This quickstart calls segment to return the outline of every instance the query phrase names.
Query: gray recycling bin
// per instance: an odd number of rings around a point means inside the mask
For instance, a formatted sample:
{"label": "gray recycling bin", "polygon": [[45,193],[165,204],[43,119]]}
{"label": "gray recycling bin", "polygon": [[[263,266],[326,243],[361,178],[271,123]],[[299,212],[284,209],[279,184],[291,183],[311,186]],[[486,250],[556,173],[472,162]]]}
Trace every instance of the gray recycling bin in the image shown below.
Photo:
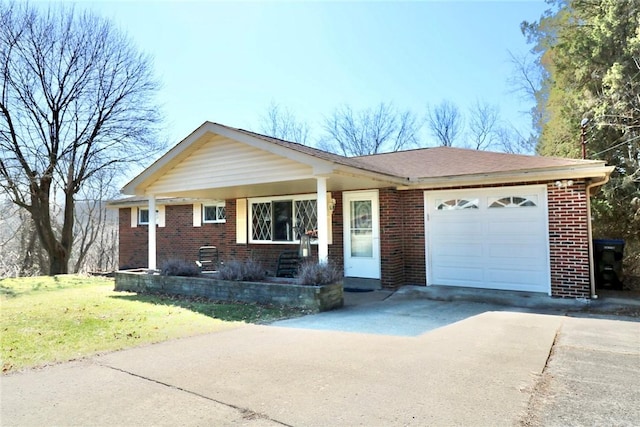
{"label": "gray recycling bin", "polygon": [[621,290],[623,285],[622,264],[625,241],[621,239],[593,239],[596,287],[600,289],[614,289]]}

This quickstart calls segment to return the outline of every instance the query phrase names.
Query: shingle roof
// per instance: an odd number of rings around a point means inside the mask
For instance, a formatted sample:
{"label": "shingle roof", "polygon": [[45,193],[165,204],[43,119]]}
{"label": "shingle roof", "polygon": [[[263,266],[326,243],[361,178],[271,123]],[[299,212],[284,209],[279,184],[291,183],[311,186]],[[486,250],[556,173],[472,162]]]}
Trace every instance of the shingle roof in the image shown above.
{"label": "shingle roof", "polygon": [[[602,177],[611,173],[612,167],[606,167],[604,161],[592,160],[581,160],[501,153],[446,147],[423,148],[397,152],[354,157],[343,156],[300,144],[212,122],[205,122],[136,177],[123,187],[123,193],[143,195],[147,185],[171,168],[185,156],[190,155],[189,147],[197,141],[207,141],[200,137],[209,132],[218,133],[227,137],[244,139],[241,134],[255,140],[260,140],[302,154],[297,160],[316,165],[317,161],[333,163],[334,167],[325,170],[333,170],[344,179],[349,176],[364,178],[365,176],[394,185],[435,184],[443,180],[458,179],[467,183],[492,179],[504,180],[511,179],[516,175],[526,174],[530,177],[539,176],[555,179],[555,175],[565,175],[569,174],[573,177]],[[305,161],[304,156],[310,157]]]}
{"label": "shingle roof", "polygon": [[584,160],[493,152],[449,147],[434,147],[355,157],[347,157],[331,153],[304,145],[275,138],[240,129],[233,128],[223,125],[219,125],[273,143],[326,160],[340,164],[411,180],[506,172],[528,171],[537,169],[560,168],[601,165],[603,161],[591,160]]}
{"label": "shingle roof", "polygon": [[509,172],[547,168],[556,168],[599,165],[603,161],[585,160],[513,154],[447,147],[428,148],[365,156],[355,158],[373,168],[383,168],[395,174],[413,179],[418,179],[492,173]]}
{"label": "shingle roof", "polygon": [[216,125],[240,132],[253,137],[291,149],[303,153],[313,156],[317,158],[333,162],[339,164],[353,167],[365,170],[369,170],[398,177],[393,170],[382,166],[371,169],[371,165],[357,157],[348,157],[332,153],[301,144],[280,139],[260,134],[254,132],[215,123]]}

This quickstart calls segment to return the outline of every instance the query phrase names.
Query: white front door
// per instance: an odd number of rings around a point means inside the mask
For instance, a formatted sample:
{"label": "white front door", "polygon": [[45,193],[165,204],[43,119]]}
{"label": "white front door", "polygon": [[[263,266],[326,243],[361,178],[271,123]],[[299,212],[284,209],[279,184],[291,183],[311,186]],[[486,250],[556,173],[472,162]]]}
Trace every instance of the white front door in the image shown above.
{"label": "white front door", "polygon": [[378,190],[371,191],[343,192],[344,224],[344,271],[346,277],[352,277],[380,279],[380,254]]}

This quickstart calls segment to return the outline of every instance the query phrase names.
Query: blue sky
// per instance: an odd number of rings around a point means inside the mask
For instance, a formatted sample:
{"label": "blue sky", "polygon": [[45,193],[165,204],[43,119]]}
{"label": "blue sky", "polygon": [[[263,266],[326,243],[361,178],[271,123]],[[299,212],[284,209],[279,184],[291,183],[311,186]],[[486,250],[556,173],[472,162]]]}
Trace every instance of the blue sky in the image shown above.
{"label": "blue sky", "polygon": [[[522,54],[529,49],[519,27],[521,20],[536,20],[547,7],[544,1],[514,1],[333,2],[199,2],[141,1],[84,2],[79,4],[114,20],[130,36],[140,49],[153,56],[156,73],[163,85],[160,95],[170,143],[178,142],[206,120],[259,131],[261,118],[271,103],[278,103],[312,126],[313,136],[319,136],[322,120],[337,107],[347,104],[356,109],[373,107],[381,102],[390,102],[400,109],[408,109],[423,118],[428,104],[434,105],[445,99],[452,101],[463,111],[478,100],[499,106],[502,118],[526,131],[530,120],[524,113],[532,106],[511,91],[508,80],[514,72],[507,53]],[[424,145],[436,144],[424,131]]]}

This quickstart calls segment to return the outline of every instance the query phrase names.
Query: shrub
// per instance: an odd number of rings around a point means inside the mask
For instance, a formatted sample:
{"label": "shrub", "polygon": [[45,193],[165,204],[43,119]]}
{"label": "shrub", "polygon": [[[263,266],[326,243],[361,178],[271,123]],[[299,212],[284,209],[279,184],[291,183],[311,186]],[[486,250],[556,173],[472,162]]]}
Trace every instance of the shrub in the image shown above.
{"label": "shrub", "polygon": [[257,260],[249,259],[245,261],[232,260],[221,265],[218,270],[219,277],[224,280],[241,281],[253,281],[262,280],[267,276],[261,264]]}
{"label": "shrub", "polygon": [[218,274],[221,279],[225,280],[238,281],[242,281],[242,262],[237,260],[231,260],[224,263],[218,268]]}
{"label": "shrub", "polygon": [[313,261],[306,261],[300,265],[296,278],[299,284],[304,285],[325,285],[335,283],[342,280],[344,277],[343,271],[334,264],[336,263],[330,262],[323,264],[317,263]]}
{"label": "shrub", "polygon": [[200,270],[193,262],[189,262],[184,260],[176,259],[172,259],[165,262],[162,267],[161,272],[162,276],[176,276],[195,277],[200,275]]}

